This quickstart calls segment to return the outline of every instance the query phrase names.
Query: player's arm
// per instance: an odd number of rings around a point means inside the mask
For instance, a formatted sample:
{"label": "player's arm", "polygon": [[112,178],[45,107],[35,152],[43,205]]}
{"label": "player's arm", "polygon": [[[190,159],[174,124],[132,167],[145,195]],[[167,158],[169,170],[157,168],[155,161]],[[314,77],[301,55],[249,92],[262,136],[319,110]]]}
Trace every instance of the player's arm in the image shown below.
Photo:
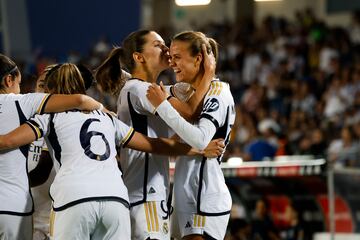
{"label": "player's arm", "polygon": [[171,105],[168,101],[163,101],[157,108],[157,112],[162,119],[166,122],[168,126],[172,128],[179,136],[182,139],[192,147],[200,150],[205,149],[208,144],[211,140],[215,133],[217,128],[213,122],[206,118],[201,118],[197,126],[191,124],[184,119],[179,114]]}
{"label": "player's arm", "polygon": [[[214,78],[215,74],[216,63],[214,55],[212,53],[208,53],[204,44],[202,46],[204,74],[201,81],[200,80],[200,84],[193,94],[187,102],[181,102],[178,98],[170,97],[168,100],[175,109],[179,112],[181,116],[185,118],[186,120],[191,121],[196,119],[200,113],[204,97],[209,89],[211,82]],[[161,82],[160,84],[162,93],[159,97],[159,103],[153,106],[158,105],[164,100],[168,98],[168,95]],[[148,95],[147,96],[150,102],[155,101],[148,97],[152,97]]]}
{"label": "player's arm", "polygon": [[92,111],[93,110],[101,110],[103,109],[103,105],[97,101],[90,97],[82,94],[74,94],[70,95],[60,94],[53,94],[48,97],[48,98],[44,104],[43,111],[40,113],[60,112],[75,109]]}
{"label": "player's arm", "polygon": [[37,137],[31,126],[25,123],[20,126],[14,130],[4,135],[0,135],[0,150],[10,149],[17,148],[21,146],[29,144],[37,139]]}
{"label": "player's arm", "polygon": [[165,138],[151,138],[135,131],[131,139],[123,146],[140,151],[152,153],[162,155],[174,156],[181,155],[202,155],[209,158],[216,157],[222,154],[224,147],[223,139],[218,139],[211,141],[207,147],[203,150],[198,150],[186,144],[178,142],[173,139]]}
{"label": "player's arm", "polygon": [[53,162],[50,155],[48,151],[44,150],[41,153],[40,157],[39,162],[35,168],[31,171],[30,171],[29,175],[30,187],[35,187],[40,185],[46,182],[47,178],[48,179],[51,172],[53,166]]}

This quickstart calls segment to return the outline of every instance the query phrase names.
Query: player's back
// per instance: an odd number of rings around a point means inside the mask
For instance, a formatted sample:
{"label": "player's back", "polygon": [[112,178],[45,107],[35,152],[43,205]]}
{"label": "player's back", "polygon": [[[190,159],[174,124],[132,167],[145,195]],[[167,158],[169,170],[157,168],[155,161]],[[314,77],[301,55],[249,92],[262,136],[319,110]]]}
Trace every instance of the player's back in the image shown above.
{"label": "player's back", "polygon": [[[140,203],[146,201],[162,200],[167,198],[167,189],[169,185],[168,175],[169,171],[169,164],[168,157],[145,153],[129,149],[122,149],[121,154],[121,167],[124,173],[124,181],[129,191],[129,195],[131,203]],[[154,109],[150,102],[146,99],[146,91],[151,84],[137,79],[129,79],[122,89],[118,101],[118,116],[120,120],[133,127],[136,131],[141,133],[150,137],[169,137],[169,128],[163,120],[154,114]]]}
{"label": "player's back", "polygon": [[[5,151],[0,151],[0,213],[5,211],[11,214],[17,213],[30,214],[32,211],[32,200],[30,195],[26,167],[26,160],[28,152],[28,146],[24,146],[22,147]],[[46,101],[48,99],[48,95],[42,94],[28,94],[24,95],[18,94],[0,94],[0,119],[1,125],[0,130],[0,134],[5,134],[15,129],[37,112],[42,112]]]}
{"label": "player's back", "polygon": [[97,199],[112,198],[128,202],[127,190],[123,183],[121,176],[121,172],[118,168],[116,158],[116,150],[115,143],[125,140],[130,137],[133,130],[118,120],[109,115],[99,111],[94,111],[87,113],[79,111],[71,111],[67,112],[37,116],[29,123],[38,124],[39,129],[43,131],[51,154],[54,160],[58,161],[61,166],[50,189],[51,196],[54,200],[54,209],[59,210],[68,207],[75,202],[84,201],[90,198]]}

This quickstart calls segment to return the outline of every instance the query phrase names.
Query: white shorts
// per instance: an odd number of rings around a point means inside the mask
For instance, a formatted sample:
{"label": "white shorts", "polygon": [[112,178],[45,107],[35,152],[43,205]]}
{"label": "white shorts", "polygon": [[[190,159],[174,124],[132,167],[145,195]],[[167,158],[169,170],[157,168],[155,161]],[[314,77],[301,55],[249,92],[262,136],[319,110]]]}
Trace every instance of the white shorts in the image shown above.
{"label": "white shorts", "polygon": [[50,219],[50,233],[51,239],[60,240],[76,239],[77,240],[90,239],[90,235],[94,239],[100,239],[104,240],[109,239],[122,239],[126,240],[131,238],[129,209],[119,202],[113,201],[91,201],[77,204],[61,211],[56,212],[52,211],[52,215]]}
{"label": "white shorts", "polygon": [[28,216],[20,216],[4,214],[0,214],[0,239],[13,239],[32,240],[33,227],[32,222],[32,215]]}
{"label": "white shorts", "polygon": [[167,211],[166,201],[165,200],[161,201],[152,201],[146,202],[142,204],[134,206],[130,209],[131,227],[132,239],[137,240],[144,240],[148,238],[153,239],[166,240],[170,240],[169,225],[169,217]]}
{"label": "white shorts", "polygon": [[171,216],[171,235],[176,239],[180,239],[188,235],[194,234],[203,235],[207,235],[215,239],[224,239],[230,215],[229,214],[225,215],[217,216],[203,216],[193,213],[187,213],[176,211],[176,207],[174,212]]}

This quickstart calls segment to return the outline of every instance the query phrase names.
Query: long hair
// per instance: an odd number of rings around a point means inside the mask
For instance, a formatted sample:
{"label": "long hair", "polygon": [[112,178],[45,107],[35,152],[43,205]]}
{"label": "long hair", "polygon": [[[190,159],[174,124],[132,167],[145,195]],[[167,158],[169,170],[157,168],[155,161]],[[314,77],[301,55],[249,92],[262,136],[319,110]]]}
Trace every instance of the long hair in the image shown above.
{"label": "long hair", "polygon": [[118,95],[121,89],[127,80],[123,78],[122,67],[131,73],[134,71],[136,65],[133,57],[133,53],[137,52],[141,53],[146,42],[145,36],[152,31],[146,30],[140,30],[131,33],[126,37],[122,43],[122,47],[114,47],[107,58],[99,67],[96,71],[95,76],[97,82],[101,87],[103,91]]}
{"label": "long hair", "polygon": [[69,63],[65,63],[63,64],[58,64],[50,69],[47,73],[45,77],[45,83],[49,92],[53,93],[62,94],[85,94],[85,84],[82,76],[79,70],[75,64]]}

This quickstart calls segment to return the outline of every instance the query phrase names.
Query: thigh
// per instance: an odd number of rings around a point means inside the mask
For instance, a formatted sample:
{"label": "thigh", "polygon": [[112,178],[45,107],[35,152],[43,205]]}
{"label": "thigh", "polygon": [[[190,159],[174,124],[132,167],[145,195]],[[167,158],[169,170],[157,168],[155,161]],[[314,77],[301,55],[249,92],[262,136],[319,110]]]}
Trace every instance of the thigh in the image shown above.
{"label": "thigh", "polygon": [[130,240],[131,238],[130,216],[129,209],[123,204],[119,202],[113,201],[102,201],[101,204],[101,225],[99,222],[97,226],[100,227],[96,229],[92,239],[100,239],[104,240],[113,239],[119,239]]}
{"label": "thigh", "polygon": [[172,238],[177,239],[181,239],[181,235],[179,225],[177,214],[177,210],[175,207],[174,210],[170,217],[170,226],[171,232],[170,230],[171,236]]}
{"label": "thigh", "polygon": [[0,214],[0,239],[17,239],[32,240],[32,234],[33,230],[32,221],[32,216],[19,216],[3,214]]}
{"label": "thigh", "polygon": [[52,231],[51,232],[53,235],[54,239],[59,240],[77,239],[80,240],[85,239],[89,239],[96,227],[97,222],[98,218],[99,204],[98,202],[90,201],[91,202],[86,202],[75,205],[61,211],[54,212],[52,217],[52,221],[50,222]]}
{"label": "thigh", "polygon": [[130,209],[131,229],[132,239],[141,240],[148,239],[146,238],[155,239],[166,240],[170,239],[169,226],[169,218],[167,209],[166,205],[166,201],[151,201],[135,206]]}
{"label": "thigh", "polygon": [[46,232],[36,229],[34,229],[33,236],[33,240],[48,240],[49,238],[48,234]]}
{"label": "thigh", "polygon": [[32,216],[19,216],[4,214],[0,214],[0,239],[18,239],[31,240],[32,238],[32,233],[33,229],[32,222]]}

